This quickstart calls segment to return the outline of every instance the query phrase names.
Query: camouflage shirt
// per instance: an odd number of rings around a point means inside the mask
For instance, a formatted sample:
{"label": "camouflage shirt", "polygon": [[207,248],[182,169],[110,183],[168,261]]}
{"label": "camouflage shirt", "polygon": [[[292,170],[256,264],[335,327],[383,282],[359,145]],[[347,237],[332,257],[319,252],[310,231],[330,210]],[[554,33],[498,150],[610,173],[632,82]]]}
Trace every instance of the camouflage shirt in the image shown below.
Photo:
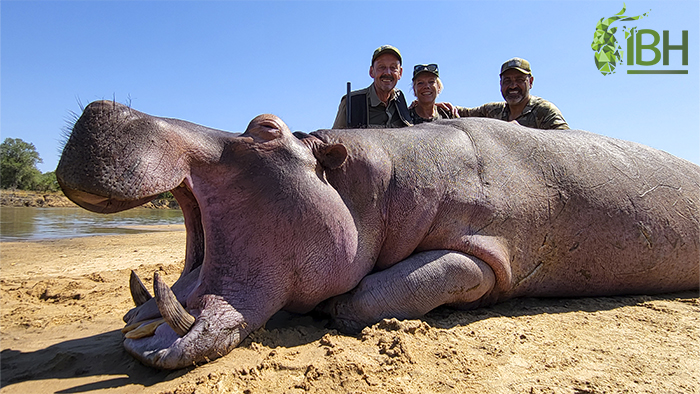
{"label": "camouflage shirt", "polygon": [[[519,124],[527,127],[541,129],[570,129],[558,108],[554,104],[539,97],[531,95],[528,103],[519,117],[515,119]],[[485,117],[499,119],[509,121],[510,110],[506,102],[499,102],[497,103],[488,103],[475,108],[457,107],[460,117]]]}
{"label": "camouflage shirt", "polygon": [[431,122],[435,120],[444,119],[451,119],[453,118],[452,114],[445,110],[439,107],[437,109],[437,114],[431,118],[424,118],[419,115],[416,111],[415,107],[408,110],[412,118],[413,124],[415,125],[426,122]]}

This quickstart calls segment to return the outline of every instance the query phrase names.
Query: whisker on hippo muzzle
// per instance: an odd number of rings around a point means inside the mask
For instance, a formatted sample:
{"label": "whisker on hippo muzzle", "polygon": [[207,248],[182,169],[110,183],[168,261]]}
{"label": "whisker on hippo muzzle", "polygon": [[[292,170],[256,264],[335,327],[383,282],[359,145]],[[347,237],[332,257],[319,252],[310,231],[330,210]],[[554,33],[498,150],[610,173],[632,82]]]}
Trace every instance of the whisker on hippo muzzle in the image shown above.
{"label": "whisker on hippo muzzle", "polygon": [[185,309],[179,302],[170,288],[161,278],[159,272],[154,272],[154,292],[157,306],[161,315],[172,329],[181,337],[187,334],[195,322],[195,318],[185,310]]}

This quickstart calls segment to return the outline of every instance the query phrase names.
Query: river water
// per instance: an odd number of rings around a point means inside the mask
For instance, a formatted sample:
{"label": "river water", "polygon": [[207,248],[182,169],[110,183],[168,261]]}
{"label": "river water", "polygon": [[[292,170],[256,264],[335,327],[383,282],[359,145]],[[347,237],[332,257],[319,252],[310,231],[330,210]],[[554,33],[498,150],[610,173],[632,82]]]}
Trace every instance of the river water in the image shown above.
{"label": "river water", "polygon": [[184,220],[181,211],[176,209],[133,209],[113,214],[98,214],[76,207],[58,208],[2,207],[0,211],[0,241],[11,241],[34,240],[54,238],[65,238],[94,235],[113,235],[138,233],[146,231],[142,226],[182,224]]}

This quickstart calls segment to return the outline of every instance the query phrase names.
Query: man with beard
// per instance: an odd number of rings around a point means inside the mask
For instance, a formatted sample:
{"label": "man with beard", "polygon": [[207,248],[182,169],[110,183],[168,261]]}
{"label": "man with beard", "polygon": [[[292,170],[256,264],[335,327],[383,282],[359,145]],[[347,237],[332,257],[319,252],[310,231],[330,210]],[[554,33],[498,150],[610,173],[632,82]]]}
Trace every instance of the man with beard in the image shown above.
{"label": "man with beard", "polygon": [[350,120],[348,124],[347,103],[347,96],[342,97],[334,123],[332,128],[354,128],[377,127],[386,128],[411,126],[411,117],[409,113],[405,98],[401,90],[394,88],[402,75],[402,58],[398,49],[390,45],[383,45],[375,50],[373,54],[369,74],[374,81],[368,88],[350,92]]}
{"label": "man with beard", "polygon": [[[528,94],[532,87],[534,79],[532,75],[529,61],[519,58],[514,58],[505,62],[501,68],[500,79],[501,93],[506,102],[488,103],[475,108],[454,107],[460,117],[484,117],[500,119],[506,121],[516,121],[523,126],[541,129],[570,129],[558,108],[550,102],[539,97]],[[451,110],[452,105],[448,103],[444,103],[447,108]]]}

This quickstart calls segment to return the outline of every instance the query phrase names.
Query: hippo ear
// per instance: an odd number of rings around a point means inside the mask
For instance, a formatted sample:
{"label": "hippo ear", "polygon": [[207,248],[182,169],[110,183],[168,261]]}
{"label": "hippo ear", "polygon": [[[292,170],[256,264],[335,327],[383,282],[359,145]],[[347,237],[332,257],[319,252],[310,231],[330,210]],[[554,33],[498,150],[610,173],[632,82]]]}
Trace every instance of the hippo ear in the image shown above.
{"label": "hippo ear", "polygon": [[324,168],[331,169],[337,169],[344,163],[348,155],[346,147],[341,144],[323,144],[314,149],[314,155]]}

